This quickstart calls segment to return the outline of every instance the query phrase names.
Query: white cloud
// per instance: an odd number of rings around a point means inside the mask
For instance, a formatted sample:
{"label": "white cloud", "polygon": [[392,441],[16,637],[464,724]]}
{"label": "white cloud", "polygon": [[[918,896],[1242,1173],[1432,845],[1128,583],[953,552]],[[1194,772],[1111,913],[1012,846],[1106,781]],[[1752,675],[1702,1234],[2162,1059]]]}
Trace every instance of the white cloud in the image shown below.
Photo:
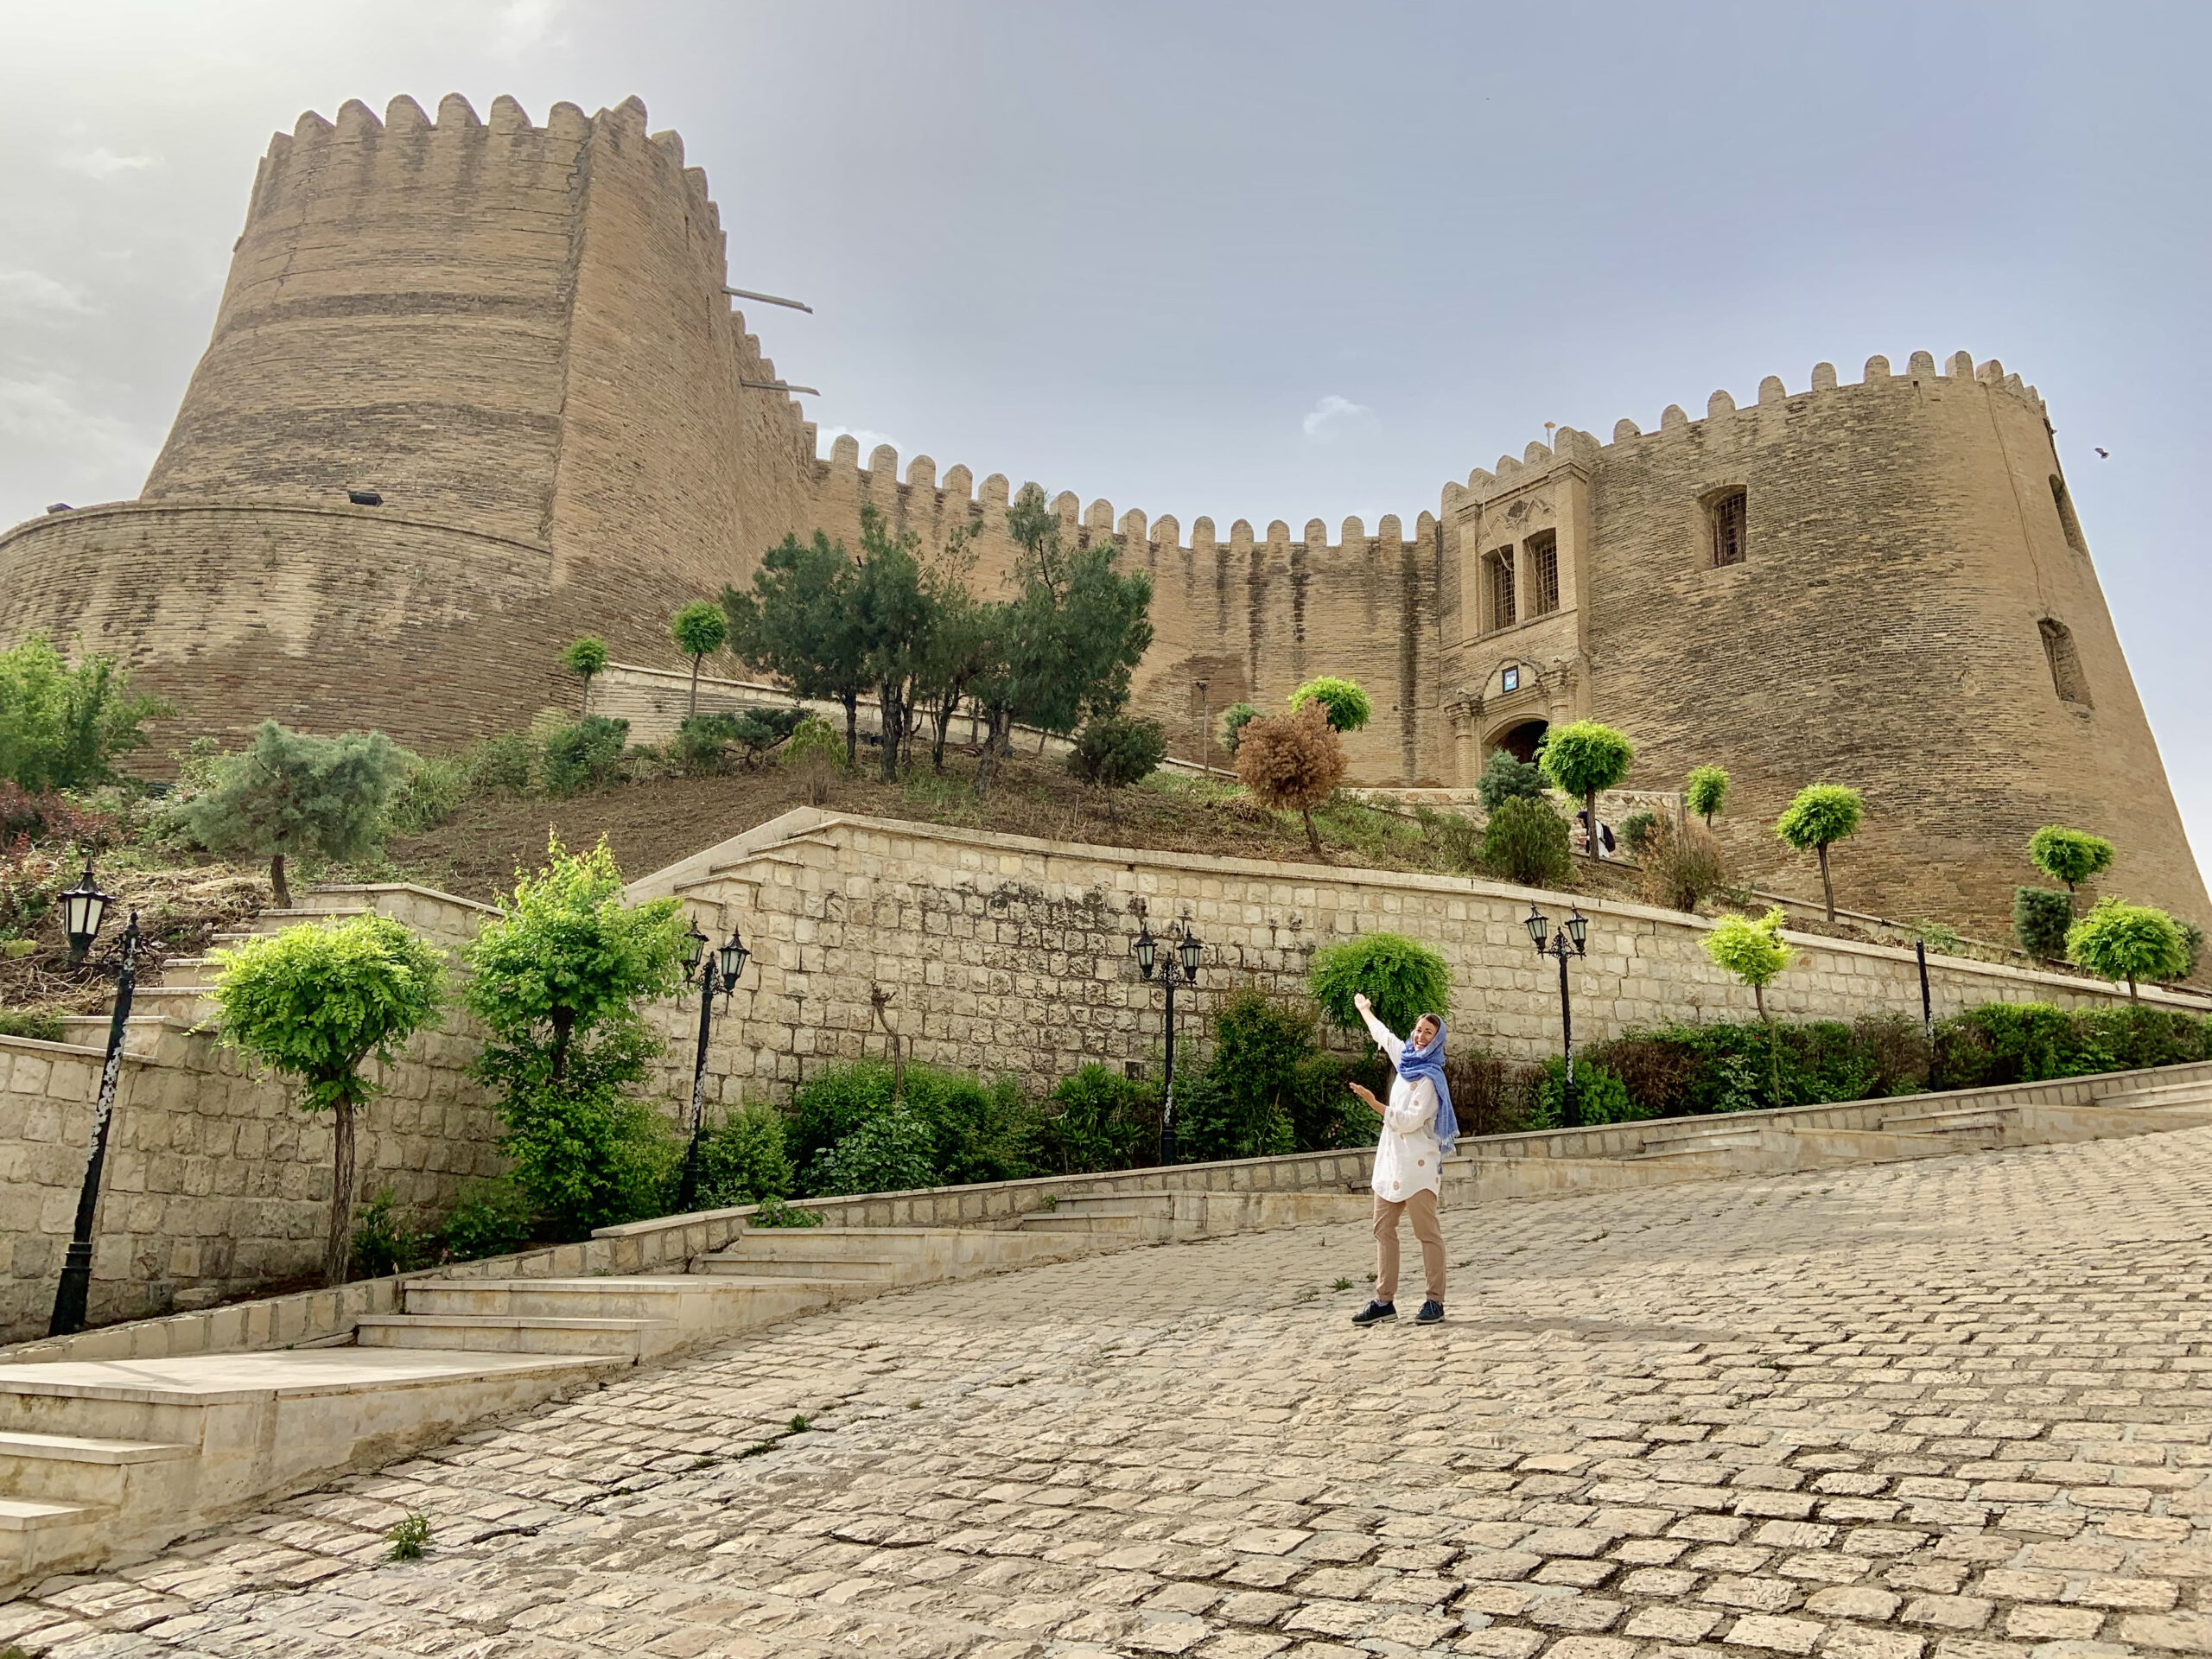
{"label": "white cloud", "polygon": [[66,152],[56,157],[58,166],[102,181],[129,173],[152,169],[163,165],[161,156],[149,155],[123,155],[102,146],[86,151]]}
{"label": "white cloud", "polygon": [[493,41],[493,49],[502,56],[513,57],[543,44],[566,44],[565,36],[550,40],[551,27],[561,9],[561,0],[512,0],[499,9]]}
{"label": "white cloud", "polygon": [[1324,442],[1347,432],[1371,430],[1378,424],[1374,410],[1335,394],[1324,395],[1312,410],[1303,416],[1301,425],[1307,439]]}
{"label": "white cloud", "polygon": [[149,457],[147,443],[124,420],[80,408],[72,400],[67,382],[0,379],[0,435],[17,457],[35,449],[48,457],[57,474],[74,480],[92,478],[117,469],[143,468]]}
{"label": "white cloud", "polygon": [[827,458],[836,438],[845,435],[852,436],[858,444],[863,466],[875,448],[887,445],[903,454],[903,447],[892,436],[872,429],[832,426],[818,429],[817,436],[818,454],[822,458]]}
{"label": "white cloud", "polygon": [[0,316],[22,321],[57,315],[89,315],[93,309],[75,289],[31,270],[0,270]]}

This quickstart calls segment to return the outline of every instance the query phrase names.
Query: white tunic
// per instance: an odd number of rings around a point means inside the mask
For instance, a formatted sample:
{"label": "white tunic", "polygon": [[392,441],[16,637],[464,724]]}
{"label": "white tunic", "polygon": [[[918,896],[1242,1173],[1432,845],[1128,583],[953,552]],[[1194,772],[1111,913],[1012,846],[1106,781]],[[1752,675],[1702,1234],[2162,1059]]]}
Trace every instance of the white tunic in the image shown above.
{"label": "white tunic", "polygon": [[[1394,1077],[1385,1109],[1371,1184],[1373,1193],[1389,1202],[1403,1202],[1423,1188],[1440,1194],[1441,1150],[1434,1129],[1438,1104],[1434,1084],[1424,1077],[1409,1084],[1402,1077]],[[1370,1010],[1361,1017],[1395,1067],[1403,1053],[1405,1041],[1389,1032]]]}

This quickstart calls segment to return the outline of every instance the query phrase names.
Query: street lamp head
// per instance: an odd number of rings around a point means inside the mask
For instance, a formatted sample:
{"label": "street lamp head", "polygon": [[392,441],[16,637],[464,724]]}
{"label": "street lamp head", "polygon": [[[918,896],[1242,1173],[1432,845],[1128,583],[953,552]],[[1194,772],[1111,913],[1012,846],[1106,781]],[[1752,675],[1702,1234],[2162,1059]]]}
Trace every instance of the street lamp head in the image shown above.
{"label": "street lamp head", "polygon": [[749,951],[742,943],[738,929],[734,926],[729,939],[719,948],[716,954],[722,983],[726,992],[734,988],[749,959]]}
{"label": "street lamp head", "polygon": [[1141,976],[1148,980],[1153,977],[1156,960],[1157,943],[1150,933],[1147,924],[1141,919],[1141,930],[1134,947]]}
{"label": "street lamp head", "polygon": [[695,918],[684,939],[683,959],[686,982],[690,982],[696,976],[702,961],[709,942]]}
{"label": "street lamp head", "polygon": [[89,855],[79,883],[61,894],[64,925],[73,961],[81,961],[88,952],[103,924],[106,911],[112,902],[112,896],[99,889],[94,873]]}
{"label": "street lamp head", "polygon": [[1589,920],[1580,913],[1578,906],[1571,906],[1571,915],[1563,925],[1577,955],[1583,955]]}
{"label": "street lamp head", "polygon": [[1199,969],[1203,947],[1202,943],[1195,934],[1186,929],[1178,944],[1177,952],[1185,978],[1194,983]]}
{"label": "street lamp head", "polygon": [[1536,950],[1541,954],[1544,950],[1549,928],[1549,919],[1532,904],[1531,910],[1524,923]]}

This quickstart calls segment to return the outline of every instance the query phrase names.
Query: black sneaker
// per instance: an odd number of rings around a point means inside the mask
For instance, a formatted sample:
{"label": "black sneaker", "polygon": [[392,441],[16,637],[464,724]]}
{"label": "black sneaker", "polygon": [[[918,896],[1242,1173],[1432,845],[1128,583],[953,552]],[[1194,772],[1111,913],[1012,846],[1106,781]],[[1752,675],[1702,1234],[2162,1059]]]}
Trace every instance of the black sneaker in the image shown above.
{"label": "black sneaker", "polygon": [[1397,1316],[1394,1303],[1376,1301],[1371,1300],[1363,1311],[1352,1316],[1352,1323],[1358,1326],[1365,1326],[1387,1319],[1395,1320]]}
{"label": "black sneaker", "polygon": [[1443,1305],[1433,1298],[1424,1301],[1416,1316],[1416,1323],[1423,1325],[1442,1322],[1445,1315]]}

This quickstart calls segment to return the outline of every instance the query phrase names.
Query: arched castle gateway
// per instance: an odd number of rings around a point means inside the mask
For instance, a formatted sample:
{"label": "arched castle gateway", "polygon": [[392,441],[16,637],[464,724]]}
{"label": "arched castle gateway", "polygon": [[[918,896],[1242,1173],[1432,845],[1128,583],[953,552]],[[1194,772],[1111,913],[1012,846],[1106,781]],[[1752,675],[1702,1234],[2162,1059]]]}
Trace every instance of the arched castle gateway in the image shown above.
{"label": "arched castle gateway", "polygon": [[[0,636],[41,626],[124,656],[180,707],[180,727],[234,737],[269,714],[313,729],[374,724],[422,747],[505,730],[572,695],[555,650],[579,632],[603,632],[621,658],[665,660],[667,612],[735,580],[788,531],[855,537],[864,501],[935,543],[952,524],[978,524],[982,572],[1005,572],[1007,479],[857,448],[841,438],[829,460],[727,296],[726,237],[702,175],[634,99],[594,116],[557,104],[540,127],[503,97],[485,120],[453,96],[432,119],[403,97],[379,120],[358,101],[274,138],[259,169],[210,345],[139,499],[50,514],[0,537]],[[2071,505],[2040,397],[1999,365],[1915,353],[1901,372],[1877,357],[1853,385],[1821,363],[1801,390],[1770,377],[1747,407],[1717,391],[1698,422],[1670,406],[1652,434],[1621,421],[1607,442],[1571,429],[1444,488],[1437,510],[1378,524],[1191,523],[1058,497],[1063,519],[1154,575],[1156,639],[1136,694],[1184,753],[1197,746],[1199,702],[1273,704],[1313,673],[1348,674],[1375,693],[1379,717],[1350,745],[1362,782],[1467,784],[1495,747],[1525,747],[1550,722],[1596,714],[1637,741],[1637,785],[1664,789],[1707,760],[1735,774],[1726,836],[1754,871],[1787,861],[1764,827],[1799,785],[1828,778],[1865,789],[1871,823],[1840,860],[1853,899],[2001,933],[2031,830],[2057,820],[2109,835],[2121,849],[2109,887],[2212,924],[2209,905]]]}

